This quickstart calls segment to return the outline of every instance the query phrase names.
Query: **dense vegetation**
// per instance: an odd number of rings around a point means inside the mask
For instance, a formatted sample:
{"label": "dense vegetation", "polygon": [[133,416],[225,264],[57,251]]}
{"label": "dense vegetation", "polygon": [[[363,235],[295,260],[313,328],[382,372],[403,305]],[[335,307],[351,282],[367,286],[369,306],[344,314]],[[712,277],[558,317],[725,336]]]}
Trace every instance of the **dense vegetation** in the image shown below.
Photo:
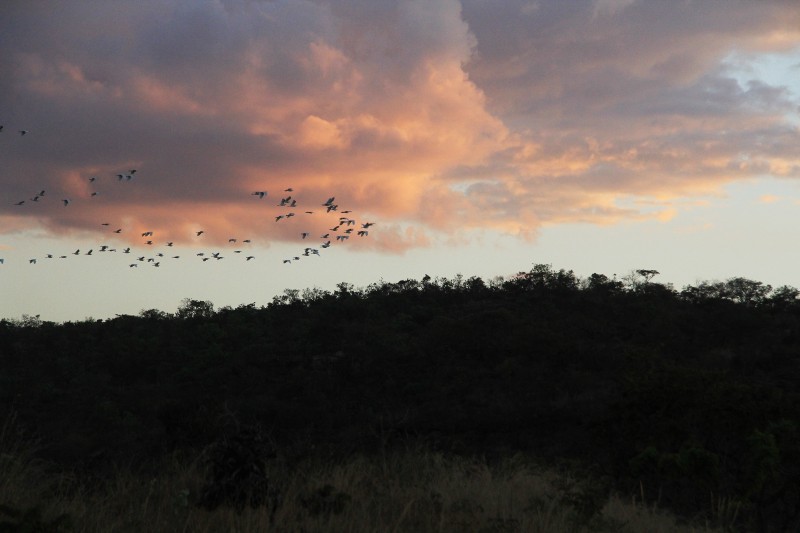
{"label": "dense vegetation", "polygon": [[335,292],[288,290],[263,308],[253,304],[215,310],[212,303],[186,299],[175,315],[153,310],[107,320],[55,324],[32,318],[0,321],[0,417],[14,418],[20,428],[40,441],[39,455],[57,467],[98,475],[121,464],[152,465],[173,452],[217,449],[231,441],[231,421],[254,434],[242,447],[255,450],[265,438],[289,468],[310,457],[345,457],[419,443],[440,454],[484,457],[490,465],[522,451],[548,464],[583,472],[605,499],[609,493],[654,495],[660,505],[687,517],[712,517],[712,509],[729,508],[737,529],[757,531],[800,530],[800,302],[795,287],[777,288],[742,278],[703,283],[680,290],[652,281],[657,271],[639,270],[621,281],[597,274],[586,278],[538,264],[528,272],[487,283],[478,278],[432,279],[382,282],[360,289],[341,283]]}

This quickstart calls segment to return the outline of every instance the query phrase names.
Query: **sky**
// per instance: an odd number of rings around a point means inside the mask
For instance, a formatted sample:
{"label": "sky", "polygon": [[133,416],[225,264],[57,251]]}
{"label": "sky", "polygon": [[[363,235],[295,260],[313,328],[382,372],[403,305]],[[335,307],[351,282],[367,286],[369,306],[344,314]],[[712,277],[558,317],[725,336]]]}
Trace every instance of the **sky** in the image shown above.
{"label": "sky", "polygon": [[543,262],[584,277],[596,272],[621,277],[643,267],[660,271],[654,280],[681,286],[741,276],[778,286],[800,286],[800,9],[795,1],[683,0],[508,0],[178,0],[8,1],[0,8],[0,319],[36,316],[57,322],[108,318],[154,308],[173,313],[185,298],[211,301],[216,307],[267,303],[287,289],[334,289],[341,281],[359,287],[420,277],[509,276]]}

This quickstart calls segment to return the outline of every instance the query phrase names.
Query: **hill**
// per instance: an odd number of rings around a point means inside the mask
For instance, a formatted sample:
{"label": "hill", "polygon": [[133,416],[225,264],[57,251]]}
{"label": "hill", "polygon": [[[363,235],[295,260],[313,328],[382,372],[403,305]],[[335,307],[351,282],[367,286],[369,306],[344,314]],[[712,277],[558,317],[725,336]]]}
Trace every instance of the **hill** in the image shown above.
{"label": "hill", "polygon": [[381,282],[360,289],[341,283],[335,291],[289,290],[266,306],[246,305],[214,309],[213,303],[187,299],[174,315],[152,310],[108,320],[57,324],[30,318],[0,321],[0,415],[40,442],[38,454],[56,467],[98,474],[123,464],[145,468],[174,453],[202,450],[245,430],[265,438],[290,466],[311,457],[346,457],[420,443],[439,454],[483,457],[492,465],[519,453],[531,454],[550,465],[569,465],[621,494],[659,494],[659,504],[687,517],[703,517],[716,504],[736,507],[736,527],[756,531],[787,531],[800,529],[800,302],[793,287],[774,288],[742,277],[680,289],[653,282],[656,271],[640,270],[622,281],[595,274],[585,279],[547,265],[535,265],[530,271],[488,283],[478,278],[430,279]]}

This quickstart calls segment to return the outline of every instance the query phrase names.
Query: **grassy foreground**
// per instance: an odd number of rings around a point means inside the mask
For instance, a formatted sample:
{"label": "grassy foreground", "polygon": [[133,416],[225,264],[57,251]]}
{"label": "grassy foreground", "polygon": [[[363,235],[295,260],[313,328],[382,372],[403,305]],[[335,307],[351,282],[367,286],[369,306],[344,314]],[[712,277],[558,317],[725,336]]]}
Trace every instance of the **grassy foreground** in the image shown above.
{"label": "grassy foreground", "polygon": [[[6,444],[0,457],[0,531],[151,532],[419,532],[677,532],[724,531],[701,524],[679,524],[676,518],[640,498],[624,498],[597,491],[591,483],[540,467],[524,456],[516,455],[490,465],[483,459],[448,456],[423,448],[366,456],[356,456],[340,461],[305,460],[289,469],[279,458],[269,461],[270,486],[275,497],[267,504],[254,509],[247,506],[240,510],[224,506],[210,511],[195,505],[208,475],[202,460],[184,461],[174,458],[164,463],[154,476],[119,469],[114,475],[100,481],[49,472],[24,449]],[[717,509],[719,523],[725,522],[726,509]]]}

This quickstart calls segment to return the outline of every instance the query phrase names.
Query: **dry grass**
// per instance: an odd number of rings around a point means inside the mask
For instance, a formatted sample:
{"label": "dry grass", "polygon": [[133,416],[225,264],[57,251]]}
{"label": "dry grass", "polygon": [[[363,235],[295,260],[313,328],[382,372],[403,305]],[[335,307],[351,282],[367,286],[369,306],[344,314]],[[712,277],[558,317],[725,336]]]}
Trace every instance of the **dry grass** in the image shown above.
{"label": "dry grass", "polygon": [[122,532],[331,532],[476,532],[487,533],[516,532],[712,532],[711,528],[680,526],[674,517],[657,509],[612,495],[591,502],[591,486],[539,467],[520,455],[490,467],[485,461],[446,456],[422,448],[372,457],[357,456],[343,462],[309,461],[291,470],[277,460],[270,463],[271,483],[280,490],[282,500],[272,514],[270,508],[203,510],[194,503],[206,477],[201,462],[166,461],[156,478],[123,471],[94,486],[63,476],[52,476],[8,435],[8,423],[0,438],[0,503],[19,510],[40,509],[40,519],[46,522],[66,513],[72,522],[64,531],[113,533]]}

